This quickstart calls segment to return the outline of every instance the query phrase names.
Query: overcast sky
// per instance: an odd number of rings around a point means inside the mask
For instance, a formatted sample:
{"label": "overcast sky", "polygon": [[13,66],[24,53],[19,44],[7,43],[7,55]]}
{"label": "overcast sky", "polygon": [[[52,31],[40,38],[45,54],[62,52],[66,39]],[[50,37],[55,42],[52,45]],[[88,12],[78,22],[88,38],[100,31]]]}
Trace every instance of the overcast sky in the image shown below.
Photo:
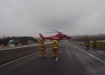
{"label": "overcast sky", "polygon": [[62,31],[63,32],[70,35],[79,34],[94,34],[105,33],[105,0],[0,0],[0,36],[6,35],[7,36],[19,36],[19,35],[38,36],[38,33],[43,33],[48,32],[54,30]]}

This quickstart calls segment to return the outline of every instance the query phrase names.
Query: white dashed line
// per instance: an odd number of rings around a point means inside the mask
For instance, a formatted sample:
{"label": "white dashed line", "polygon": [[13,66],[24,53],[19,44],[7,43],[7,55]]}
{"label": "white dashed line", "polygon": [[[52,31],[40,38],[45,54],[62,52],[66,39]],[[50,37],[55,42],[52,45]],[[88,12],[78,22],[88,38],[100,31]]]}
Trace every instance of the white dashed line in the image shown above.
{"label": "white dashed line", "polygon": [[57,56],[56,60],[57,62],[59,58]]}

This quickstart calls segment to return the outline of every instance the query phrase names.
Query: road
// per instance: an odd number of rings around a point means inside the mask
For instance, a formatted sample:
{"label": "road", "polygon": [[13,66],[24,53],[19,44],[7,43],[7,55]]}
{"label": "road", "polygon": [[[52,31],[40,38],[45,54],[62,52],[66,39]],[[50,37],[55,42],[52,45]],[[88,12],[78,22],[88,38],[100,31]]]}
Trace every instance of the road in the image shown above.
{"label": "road", "polygon": [[78,45],[76,45],[68,41],[62,41],[60,44],[59,50],[59,54],[57,58],[55,59],[52,58],[51,53],[51,48],[47,48],[47,58],[45,59],[40,58],[39,53],[39,52],[34,53],[30,55],[26,56],[11,62],[9,62],[5,64],[0,66],[0,75],[105,75],[105,53],[101,51],[87,50],[83,47]]}

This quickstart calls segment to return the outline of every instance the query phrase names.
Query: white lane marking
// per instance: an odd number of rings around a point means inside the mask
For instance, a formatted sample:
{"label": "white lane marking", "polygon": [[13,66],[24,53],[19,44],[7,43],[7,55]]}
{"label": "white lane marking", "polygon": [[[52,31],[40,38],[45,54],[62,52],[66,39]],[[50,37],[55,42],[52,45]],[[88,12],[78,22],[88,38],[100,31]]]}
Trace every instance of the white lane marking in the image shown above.
{"label": "white lane marking", "polygon": [[76,46],[73,47],[75,47],[82,51],[83,52],[84,52],[90,56],[92,57],[105,64],[105,61],[104,61],[97,57],[91,54],[80,48]]}
{"label": "white lane marking", "polygon": [[57,62],[59,58],[57,56],[56,60]]}
{"label": "white lane marking", "polygon": [[105,52],[99,51],[97,51],[98,53],[105,54]]}
{"label": "white lane marking", "polygon": [[60,52],[61,54],[61,49]]}
{"label": "white lane marking", "polygon": [[23,57],[17,59],[6,63],[1,65],[0,64],[0,68],[13,63],[23,59],[31,56],[40,52],[36,52],[34,53],[33,53]]}

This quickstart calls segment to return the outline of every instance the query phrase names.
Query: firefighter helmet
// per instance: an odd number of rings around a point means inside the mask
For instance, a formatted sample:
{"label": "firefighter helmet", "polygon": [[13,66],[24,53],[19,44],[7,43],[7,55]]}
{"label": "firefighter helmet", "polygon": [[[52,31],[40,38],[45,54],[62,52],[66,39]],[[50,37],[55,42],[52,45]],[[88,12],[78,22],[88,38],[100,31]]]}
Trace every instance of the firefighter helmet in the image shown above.
{"label": "firefighter helmet", "polygon": [[57,43],[57,41],[55,40],[53,40],[52,43]]}
{"label": "firefighter helmet", "polygon": [[39,38],[39,41],[43,41],[44,39],[43,38]]}

